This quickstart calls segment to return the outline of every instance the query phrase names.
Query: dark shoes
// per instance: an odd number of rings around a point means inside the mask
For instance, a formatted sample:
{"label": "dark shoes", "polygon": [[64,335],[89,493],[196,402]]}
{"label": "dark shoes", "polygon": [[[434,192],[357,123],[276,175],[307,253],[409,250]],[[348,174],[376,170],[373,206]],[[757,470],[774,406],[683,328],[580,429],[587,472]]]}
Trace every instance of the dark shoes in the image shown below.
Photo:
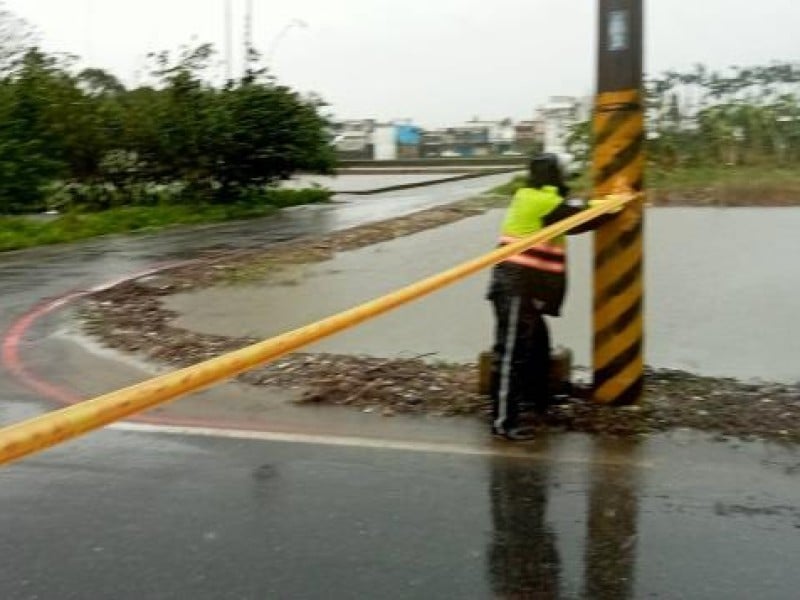
{"label": "dark shoes", "polygon": [[492,429],[492,435],[503,438],[510,441],[530,441],[536,438],[536,433],[533,427],[526,427],[514,427],[507,429],[501,429],[494,427]]}

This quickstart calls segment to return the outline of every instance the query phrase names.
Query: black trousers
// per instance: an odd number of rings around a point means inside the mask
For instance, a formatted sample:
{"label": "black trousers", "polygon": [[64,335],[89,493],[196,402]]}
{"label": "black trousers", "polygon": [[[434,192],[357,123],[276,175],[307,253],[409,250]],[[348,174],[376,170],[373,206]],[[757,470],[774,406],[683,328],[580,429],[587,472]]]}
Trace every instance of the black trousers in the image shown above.
{"label": "black trousers", "polygon": [[545,411],[550,403],[550,337],[547,324],[542,314],[536,309],[534,298],[524,295],[516,295],[499,290],[491,295],[496,322],[490,390],[493,406],[492,417],[494,429],[502,432],[518,425],[521,404],[532,404],[539,411]]}

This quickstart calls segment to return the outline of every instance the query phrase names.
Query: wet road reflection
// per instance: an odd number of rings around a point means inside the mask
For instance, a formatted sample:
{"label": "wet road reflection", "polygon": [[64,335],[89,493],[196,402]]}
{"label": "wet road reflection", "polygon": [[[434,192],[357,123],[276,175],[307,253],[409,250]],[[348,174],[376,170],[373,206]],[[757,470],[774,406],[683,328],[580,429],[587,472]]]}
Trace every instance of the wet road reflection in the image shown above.
{"label": "wet road reflection", "polygon": [[[490,545],[487,551],[487,569],[492,590],[498,598],[552,599],[574,597],[562,582],[559,531],[548,510],[549,504],[565,500],[561,485],[551,471],[559,464],[550,460],[532,461],[495,457],[490,463],[489,490],[493,528]],[[638,495],[638,442],[599,438],[590,443],[592,461],[587,466],[588,487],[584,515],[575,515],[571,523],[585,524],[584,543],[582,595],[587,598],[623,600],[634,597],[634,571],[637,551]],[[537,450],[548,456],[556,452],[550,441],[544,440]]]}
{"label": "wet road reflection", "polygon": [[546,519],[548,496],[548,479],[549,465],[545,462],[533,462],[496,457],[491,463],[490,492],[493,532],[490,547],[487,553],[489,578],[493,592],[500,598],[525,598],[548,599],[560,598],[560,563],[556,543],[556,534]]}
{"label": "wet road reflection", "polygon": [[[584,589],[586,598],[623,600],[633,597],[634,571],[637,549],[638,495],[638,473],[637,460],[639,445],[637,441],[608,439],[600,437],[592,441],[593,459],[589,474],[587,504],[588,513]],[[618,462],[607,462],[613,458],[624,458]]]}

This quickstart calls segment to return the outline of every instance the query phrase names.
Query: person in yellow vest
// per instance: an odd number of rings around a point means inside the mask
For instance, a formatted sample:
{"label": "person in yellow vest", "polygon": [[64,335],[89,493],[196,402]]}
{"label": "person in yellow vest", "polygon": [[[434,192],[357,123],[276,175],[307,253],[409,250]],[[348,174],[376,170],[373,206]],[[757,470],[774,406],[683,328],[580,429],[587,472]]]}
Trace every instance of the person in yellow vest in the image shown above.
{"label": "person in yellow vest", "polygon": [[[544,413],[552,402],[549,378],[550,364],[550,336],[544,315],[558,316],[565,296],[567,259],[566,239],[562,236],[549,242],[539,244],[496,265],[493,270],[488,296],[495,312],[495,336],[490,385],[492,404],[492,434],[512,440],[528,440],[535,436],[532,428],[519,426],[520,404],[534,405],[536,412]],[[585,201],[567,198],[569,193],[558,157],[553,154],[541,154],[530,161],[527,185],[515,194],[503,222],[500,245],[512,243],[556,222],[571,216],[589,207]],[[587,232],[600,225],[606,218],[601,217],[573,230],[569,234]]]}

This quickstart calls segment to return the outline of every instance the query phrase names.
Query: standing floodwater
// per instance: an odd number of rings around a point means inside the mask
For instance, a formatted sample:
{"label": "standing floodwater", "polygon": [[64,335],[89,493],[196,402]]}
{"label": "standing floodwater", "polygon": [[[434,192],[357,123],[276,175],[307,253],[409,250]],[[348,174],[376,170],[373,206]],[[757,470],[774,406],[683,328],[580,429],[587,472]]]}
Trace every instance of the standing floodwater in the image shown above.
{"label": "standing floodwater", "polygon": [[[795,258],[800,255],[800,208],[765,209],[727,209],[671,208],[648,210],[646,228],[646,356],[648,364],[662,368],[682,369],[706,375],[791,382],[800,381],[800,324],[797,320],[800,292],[800,271]],[[176,324],[194,330],[223,335],[271,336],[385,293],[492,248],[503,212],[494,210],[485,215],[336,256],[334,260],[301,268],[276,282],[203,290],[169,298],[168,306],[182,314]],[[386,357],[428,355],[434,360],[469,362],[491,343],[490,306],[484,299],[487,274],[483,273],[314,346],[315,350]],[[589,365],[591,350],[591,237],[587,235],[570,238],[570,288],[563,318],[553,321],[555,341],[573,348],[578,364]]]}

